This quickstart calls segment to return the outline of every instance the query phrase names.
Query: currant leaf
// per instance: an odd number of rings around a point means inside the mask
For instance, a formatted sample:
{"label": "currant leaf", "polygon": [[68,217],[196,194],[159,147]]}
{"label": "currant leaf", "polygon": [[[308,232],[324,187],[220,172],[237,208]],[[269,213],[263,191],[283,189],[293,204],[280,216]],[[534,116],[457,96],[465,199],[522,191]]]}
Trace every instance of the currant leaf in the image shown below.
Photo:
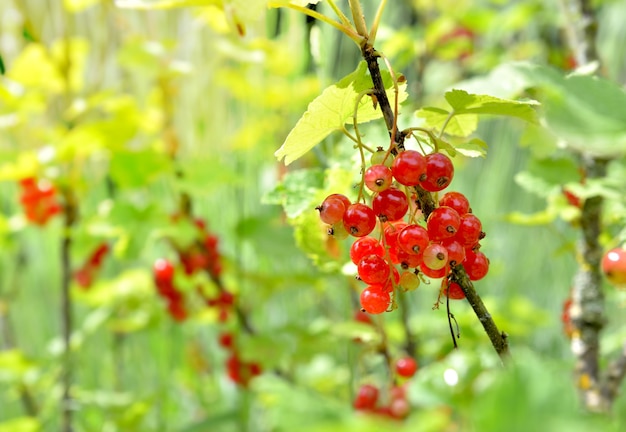
{"label": "currant leaf", "polygon": [[[367,66],[365,62],[361,62],[355,71],[343,78],[339,82],[328,87],[315,99],[310,103],[307,110],[291,131],[282,146],[274,153],[278,160],[284,159],[286,165],[300,158],[333,132],[339,130],[347,123],[352,121],[356,100],[360,93],[372,87],[371,79],[367,71]],[[382,112],[374,106],[370,97],[362,97],[358,106],[358,122],[363,123],[382,117]],[[388,72],[383,71],[382,76],[390,100],[394,100],[395,96],[391,78]],[[399,89],[399,103],[407,99],[406,84],[400,84]]]}

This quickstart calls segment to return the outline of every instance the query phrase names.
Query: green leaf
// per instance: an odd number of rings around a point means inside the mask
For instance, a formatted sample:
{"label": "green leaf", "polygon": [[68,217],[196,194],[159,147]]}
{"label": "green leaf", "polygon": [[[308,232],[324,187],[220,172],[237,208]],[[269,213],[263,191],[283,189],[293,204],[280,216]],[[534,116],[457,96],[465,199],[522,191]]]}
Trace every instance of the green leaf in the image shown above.
{"label": "green leaf", "polygon": [[516,117],[531,123],[537,123],[537,117],[536,112],[533,107],[540,104],[535,101],[518,101],[502,99],[487,95],[479,95],[471,94],[463,90],[454,89],[445,94],[445,98],[453,109],[454,115],[465,114],[484,114]]}
{"label": "green leaf", "polygon": [[290,218],[294,218],[303,212],[313,208],[312,199],[316,191],[323,186],[324,176],[324,172],[320,169],[303,169],[301,170],[293,171],[286,174],[281,183],[278,184],[275,189],[269,192],[263,197],[262,202],[266,204],[278,204],[283,206],[286,214]]}
{"label": "green leaf", "polygon": [[452,111],[434,107],[425,107],[417,111],[416,116],[425,120],[425,126],[439,130],[444,130],[448,135],[466,137],[476,130],[479,114],[496,115],[515,117],[525,120],[531,123],[537,123],[537,116],[533,106],[539,104],[535,101],[518,101],[502,99],[487,95],[479,95],[471,94],[464,90],[455,89],[446,93],[445,98],[452,108]]}
{"label": "green leaf", "polygon": [[626,92],[616,84],[602,79],[585,76],[575,76],[565,80],[561,89],[551,94],[546,101],[546,120],[549,128],[558,135],[566,139],[568,146],[580,151],[587,152],[600,156],[610,156],[626,152]]}
{"label": "green leaf", "polygon": [[523,64],[517,67],[530,85],[543,90],[543,102],[546,124],[555,135],[563,139],[569,148],[599,157],[614,157],[626,152],[626,91],[615,83],[598,77],[577,75],[568,77],[564,77],[558,72],[550,68],[533,65]]}
{"label": "green leaf", "polygon": [[417,111],[416,115],[420,118],[423,118],[425,122],[424,126],[435,129],[442,130],[445,126],[445,132],[449,135],[461,137],[466,137],[476,130],[478,122],[478,116],[472,114],[461,116],[451,116],[450,112],[441,108],[431,107],[425,107]]}
{"label": "green leaf", "polygon": [[[361,62],[355,71],[324,90],[320,96],[310,103],[307,110],[289,134],[281,147],[275,152],[275,156],[280,160],[284,158],[286,166],[301,157],[334,131],[341,130],[346,123],[351,123],[358,95],[368,89],[372,88],[372,82],[365,62]],[[358,107],[358,123],[364,123],[382,117],[382,112],[373,105],[371,98],[365,96],[360,99]],[[383,81],[389,97],[392,102],[395,97],[389,72],[382,71]],[[406,84],[401,84],[399,88],[398,102],[402,102],[407,98]]]}
{"label": "green leaf", "polygon": [[467,157],[485,157],[487,152],[488,147],[485,142],[478,138],[473,138],[473,139],[459,143],[454,145],[455,150]]}

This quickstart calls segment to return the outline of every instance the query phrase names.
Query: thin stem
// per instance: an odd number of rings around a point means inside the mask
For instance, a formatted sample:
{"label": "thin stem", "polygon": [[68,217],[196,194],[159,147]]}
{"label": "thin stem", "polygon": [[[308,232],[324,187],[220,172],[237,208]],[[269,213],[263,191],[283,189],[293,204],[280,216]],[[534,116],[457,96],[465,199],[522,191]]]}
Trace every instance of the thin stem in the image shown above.
{"label": "thin stem", "polygon": [[361,160],[361,180],[358,193],[357,202],[363,198],[363,190],[365,182],[364,176],[365,176],[366,163],[365,156],[363,150],[364,146],[361,139],[361,135],[358,129],[358,108],[362,98],[367,95],[371,95],[373,92],[371,89],[363,91],[357,96],[353,113],[353,125],[357,141],[357,148],[358,148]]}
{"label": "thin stem", "polygon": [[385,7],[387,3],[387,0],[381,0],[375,16],[374,21],[371,28],[369,36],[369,43],[374,44],[376,38],[377,32],[382,16]]}
{"label": "thin stem", "polygon": [[345,34],[359,46],[361,46],[365,38],[357,33],[351,26],[348,26],[334,20],[316,11],[300,6],[282,1],[270,1],[267,7],[286,7],[300,12],[313,18],[317,19],[330,25]]}
{"label": "thin stem", "polygon": [[366,24],[360,0],[349,0],[350,10],[351,10],[355,27],[358,34],[366,39],[368,37],[368,33]]}
{"label": "thin stem", "polygon": [[[443,135],[446,128],[451,120],[455,114],[453,110],[452,112],[450,112],[443,124],[441,128],[441,130],[439,134],[439,138],[441,138]],[[436,141],[435,144],[436,146]]]}
{"label": "thin stem", "polygon": [[[446,309],[451,337],[453,342],[454,349],[458,349],[458,345],[457,342],[456,337],[452,323],[452,319],[454,319],[454,317],[450,311],[450,297],[448,292],[446,291],[445,296],[446,294]],[[450,282],[446,280],[447,286],[447,290],[449,290],[449,286]]]}
{"label": "thin stem", "polygon": [[342,12],[340,8],[338,8],[333,0],[326,0],[329,5],[333,10],[343,24],[349,26],[347,27],[352,27],[352,25],[348,17]]}

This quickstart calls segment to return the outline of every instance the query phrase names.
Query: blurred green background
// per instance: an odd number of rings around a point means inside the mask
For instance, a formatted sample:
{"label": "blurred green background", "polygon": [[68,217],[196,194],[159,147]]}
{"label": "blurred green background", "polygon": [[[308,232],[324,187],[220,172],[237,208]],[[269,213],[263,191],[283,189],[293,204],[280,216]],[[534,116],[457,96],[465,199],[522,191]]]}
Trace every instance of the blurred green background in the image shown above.
{"label": "blurred green background", "polygon": [[[453,353],[445,311],[432,309],[437,297],[437,282],[406,295],[409,325],[417,337],[420,371],[410,383],[411,416],[398,424],[352,412],[353,391],[364,381],[384,385],[387,375],[371,329],[352,325],[354,280],[340,272],[350,243],[340,244],[338,258],[328,255],[314,208],[328,185],[315,176],[316,168],[346,170],[346,187],[359,175],[354,151],[346,140],[334,135],[287,169],[272,156],[311,100],[327,86],[354,70],[361,54],[345,36],[292,11],[267,10],[263,2],[225,1],[202,9],[126,10],[107,0],[4,0],[0,6],[0,52],[5,70],[0,83],[0,432],[57,431],[59,424],[61,238],[64,230],[60,216],[42,228],[27,223],[19,204],[17,180],[30,175],[45,177],[76,192],[80,216],[73,230],[72,260],[76,269],[96,245],[107,241],[113,251],[89,291],[72,284],[75,324],[73,355],[75,426],[80,431],[132,431],[451,430],[624,430],[624,400],[620,400],[611,418],[582,415],[571,378],[574,361],[560,319],[575,269],[576,227],[560,218],[546,225],[512,224],[512,212],[530,214],[545,209],[547,200],[520,186],[519,177],[533,159],[525,134],[527,125],[513,120],[486,119],[476,133],[490,146],[486,158],[455,158],[456,174],[450,189],[465,193],[488,234],[482,249],[492,260],[489,275],[475,285],[501,329],[509,333],[513,363],[505,373],[468,304],[454,301],[451,306],[461,328],[460,349]],[[440,105],[445,90],[511,61],[523,60],[568,69],[568,53],[563,43],[563,5],[558,1],[392,1],[387,5],[376,45],[408,80],[410,98],[402,108],[402,123],[412,124],[414,111],[425,104]],[[176,257],[165,236],[182,234],[168,225],[183,191],[192,197],[194,214],[205,219],[211,231],[219,236],[226,283],[257,330],[255,337],[243,333],[235,321],[223,324],[194,292],[197,283],[213,288],[207,279],[179,278],[189,302],[190,317],[181,324],[171,320],[153,286],[151,268],[156,257]],[[618,1],[598,1],[599,45],[607,76],[618,83],[626,82],[626,4]],[[225,352],[216,341],[225,328],[238,335],[242,357],[259,361],[266,372],[243,390],[224,376]],[[279,180],[303,168],[318,180],[303,182],[296,192],[306,223],[293,226],[273,199]],[[626,335],[625,296],[606,285],[608,323],[602,347],[605,354],[615,353]],[[400,356],[405,336],[400,312],[383,317],[391,352]],[[365,127],[367,143],[386,142],[380,124]],[[450,368],[459,375],[458,385],[448,385],[442,376]],[[70,81],[65,82],[59,66],[69,57]],[[372,17],[378,2],[364,1],[365,16]],[[24,397],[33,399],[37,411],[29,413]],[[271,372],[278,368],[287,372],[288,379]],[[173,142],[178,145],[175,158],[170,158]],[[333,14],[322,2],[317,10]],[[472,36],[454,36],[459,28]],[[495,95],[504,83],[493,83]]]}

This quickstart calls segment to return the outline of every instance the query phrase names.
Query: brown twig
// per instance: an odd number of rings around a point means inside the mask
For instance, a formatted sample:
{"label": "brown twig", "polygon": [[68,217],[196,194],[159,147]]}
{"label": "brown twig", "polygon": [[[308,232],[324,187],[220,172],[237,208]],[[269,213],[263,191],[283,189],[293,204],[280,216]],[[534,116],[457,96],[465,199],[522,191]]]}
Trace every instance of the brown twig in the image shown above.
{"label": "brown twig", "polygon": [[452,280],[459,284],[464,293],[467,300],[481,323],[491,342],[494,348],[504,362],[510,355],[507,335],[499,330],[491,315],[474,288],[462,265],[460,264],[452,267]]}

